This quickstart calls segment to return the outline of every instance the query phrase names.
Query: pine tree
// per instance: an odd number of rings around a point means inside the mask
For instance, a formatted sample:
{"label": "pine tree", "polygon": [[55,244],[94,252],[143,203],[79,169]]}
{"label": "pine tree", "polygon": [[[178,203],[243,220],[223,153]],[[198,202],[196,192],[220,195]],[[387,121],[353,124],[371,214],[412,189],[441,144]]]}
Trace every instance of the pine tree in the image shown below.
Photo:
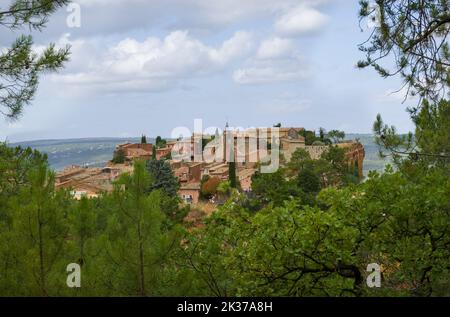
{"label": "pine tree", "polygon": [[325,136],[326,132],[324,128],[320,127],[319,130],[319,134],[320,140],[321,142],[325,142]]}
{"label": "pine tree", "polygon": [[162,148],[166,146],[167,141],[164,139],[160,137],[162,136],[157,136],[155,140],[155,146],[158,148]]}
{"label": "pine tree", "polygon": [[60,191],[55,193],[54,186],[54,173],[50,171],[45,163],[40,163],[29,171],[29,183],[22,188],[16,199],[12,204],[14,212],[12,216],[13,234],[16,238],[16,243],[10,246],[17,250],[17,265],[16,272],[22,276],[23,284],[18,286],[23,293],[31,295],[47,296],[57,293],[58,285],[65,285],[60,282],[65,280],[65,266],[71,262],[66,258],[68,230],[66,210],[70,205],[71,201],[66,192]]}
{"label": "pine tree", "polygon": [[174,175],[172,170],[168,162],[163,160],[151,160],[147,162],[146,168],[149,173],[153,179],[153,183],[152,181],[147,188],[147,192],[157,189],[161,189],[167,194],[172,197],[176,196],[179,188],[179,184],[178,180]]}
{"label": "pine tree", "polygon": [[86,262],[86,245],[89,239],[95,236],[95,226],[96,222],[95,215],[93,208],[93,203],[84,195],[79,202],[75,205],[70,214],[69,217],[71,228],[71,236],[76,247],[77,253],[77,263],[83,266]]}
{"label": "pine tree", "polygon": [[136,160],[133,175],[122,175],[113,196],[116,207],[108,222],[106,250],[110,261],[109,267],[110,271],[111,284],[114,288],[115,295],[136,295],[143,296],[155,294],[156,283],[163,259],[167,253],[166,244],[168,237],[162,231],[162,223],[165,215],[161,212],[161,193],[156,190],[147,195],[147,189],[152,183],[152,177],[146,172],[144,162]]}

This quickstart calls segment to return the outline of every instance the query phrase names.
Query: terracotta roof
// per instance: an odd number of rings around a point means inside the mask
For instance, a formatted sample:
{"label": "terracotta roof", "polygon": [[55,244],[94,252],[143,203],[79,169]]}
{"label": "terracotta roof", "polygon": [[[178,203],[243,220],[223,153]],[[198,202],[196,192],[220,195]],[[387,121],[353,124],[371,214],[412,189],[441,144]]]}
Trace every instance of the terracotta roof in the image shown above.
{"label": "terracotta roof", "polygon": [[128,156],[142,156],[151,155],[151,152],[147,151],[143,149],[128,149]]}
{"label": "terracotta roof", "polygon": [[117,147],[122,148],[126,148],[134,144],[130,143],[124,143],[126,144],[121,144],[117,145]]}

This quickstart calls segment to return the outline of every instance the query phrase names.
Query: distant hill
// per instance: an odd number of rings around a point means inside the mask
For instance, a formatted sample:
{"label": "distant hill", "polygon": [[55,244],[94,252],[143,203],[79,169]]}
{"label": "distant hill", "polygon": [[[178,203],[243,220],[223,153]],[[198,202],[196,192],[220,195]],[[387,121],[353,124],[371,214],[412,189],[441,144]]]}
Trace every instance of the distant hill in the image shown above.
{"label": "distant hill", "polygon": [[[51,167],[57,170],[62,170],[64,167],[72,165],[82,165],[94,167],[100,167],[105,166],[108,161],[111,160],[116,145],[128,142],[140,142],[140,138],[88,138],[84,139],[47,140],[35,141],[31,141],[9,144],[12,146],[30,147],[39,151],[47,154]],[[378,157],[378,149],[373,139],[373,136],[369,134],[348,134],[346,139],[359,139],[361,143],[365,146],[366,154],[364,165],[364,174],[366,175],[371,170],[378,170],[382,171],[386,162]],[[148,138],[148,143],[154,143],[154,139]]]}
{"label": "distant hill", "polygon": [[[30,147],[39,151],[47,154],[50,165],[56,170],[62,170],[64,167],[72,165],[82,165],[94,167],[98,166],[99,167],[105,166],[108,161],[112,159],[113,153],[115,149],[116,145],[128,142],[140,142],[140,138],[87,138],[85,139],[75,139],[49,140],[31,141],[16,143],[12,143],[11,146],[15,146]],[[148,142],[152,143],[155,139],[148,139]]]}

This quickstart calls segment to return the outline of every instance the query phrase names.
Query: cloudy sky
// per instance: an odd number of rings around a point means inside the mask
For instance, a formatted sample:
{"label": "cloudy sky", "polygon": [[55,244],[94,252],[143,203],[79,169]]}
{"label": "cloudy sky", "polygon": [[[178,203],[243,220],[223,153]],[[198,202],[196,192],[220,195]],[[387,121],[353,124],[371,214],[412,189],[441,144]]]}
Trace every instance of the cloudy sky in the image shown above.
{"label": "cloudy sky", "polygon": [[[368,133],[377,113],[381,113],[386,121],[397,126],[402,133],[412,128],[400,94],[391,94],[402,85],[397,78],[382,79],[372,69],[358,70],[354,66],[363,56],[356,46],[369,36],[370,28],[363,24],[363,33],[358,22],[358,0],[78,0],[81,10],[81,25],[78,29],[67,25],[68,12],[64,9],[54,15],[43,33],[34,33],[36,49],[53,41],[60,46],[69,44],[73,47],[71,60],[62,72],[42,77],[39,91],[32,105],[26,108],[24,116],[18,122],[8,122],[0,117],[0,140],[19,141],[35,139],[93,137],[126,137],[144,134],[169,136],[175,127],[184,126],[193,129],[194,118],[202,119],[204,128],[212,126],[223,127],[227,121],[233,127],[252,127],[271,126],[279,121],[284,126],[303,126],[310,129],[341,129],[347,132]],[[2,30],[0,46],[8,46],[17,34]]]}

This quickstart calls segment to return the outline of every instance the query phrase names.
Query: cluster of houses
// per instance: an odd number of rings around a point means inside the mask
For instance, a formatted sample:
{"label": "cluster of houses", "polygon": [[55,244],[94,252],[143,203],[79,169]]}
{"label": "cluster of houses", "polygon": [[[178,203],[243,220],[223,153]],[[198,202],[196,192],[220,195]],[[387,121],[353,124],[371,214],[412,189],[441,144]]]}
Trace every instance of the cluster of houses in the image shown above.
{"label": "cluster of houses", "polygon": [[[149,143],[127,143],[116,146],[116,152],[121,151],[123,152],[125,157],[126,161],[131,162],[135,159],[138,158],[146,160],[151,159],[153,153],[153,149],[154,145]],[[176,143],[176,141],[170,141],[172,142],[167,142],[165,146],[160,148],[155,148],[156,159],[160,160],[161,159],[170,155],[172,149]]]}
{"label": "cluster of houses", "polygon": [[[268,158],[272,149],[260,145],[259,141],[252,144],[252,138],[258,138],[262,132],[257,129],[243,131],[226,131],[219,137],[211,138],[211,142],[204,146],[195,135],[183,141],[167,142],[164,147],[154,149],[152,144],[127,143],[116,146],[116,151],[122,151],[125,156],[125,160],[122,164],[109,163],[105,168],[92,168],[73,166],[67,168],[58,174],[56,180],[56,187],[71,188],[76,199],[84,195],[88,197],[95,197],[102,192],[108,192],[112,190],[112,182],[122,174],[132,172],[134,159],[167,159],[174,174],[180,182],[179,196],[186,202],[195,204],[199,201],[201,190],[201,181],[206,176],[224,181],[229,180],[229,164],[225,158],[234,155],[236,170],[236,177],[242,191],[251,191],[252,177],[257,170],[260,163]],[[305,145],[305,139],[301,135],[302,128],[277,128],[276,133],[279,144],[277,144],[284,163],[289,162],[293,154],[297,149],[301,148],[307,151],[313,159],[317,159],[330,147],[326,145]],[[363,172],[364,148],[358,141],[346,141],[338,144],[339,147],[344,148],[348,161],[357,164],[361,177]],[[198,152],[216,154],[216,160],[211,160],[204,159],[196,160],[194,155]],[[274,140],[271,129],[264,130],[264,137],[268,140]],[[171,158],[172,153],[179,153],[183,159]]]}
{"label": "cluster of houses", "polygon": [[131,164],[113,164],[109,163],[105,168],[97,168],[74,166],[67,167],[56,175],[55,184],[55,188],[65,188],[72,189],[73,194],[75,199],[79,199],[83,196],[90,198],[97,197],[102,192],[109,192],[113,190],[113,181],[115,180],[124,173],[130,173],[134,170]]}
{"label": "cluster of houses", "polygon": [[[115,154],[120,151],[124,154],[124,163],[116,163],[110,162],[103,168],[75,166],[71,166],[67,167],[56,175],[55,184],[55,188],[66,188],[71,189],[75,199],[79,199],[83,196],[90,198],[96,197],[103,192],[111,192],[113,189],[113,182],[121,175],[125,173],[132,173],[133,169],[133,161],[138,158],[145,160],[151,159],[153,154],[153,145],[149,143],[127,143],[116,146]],[[168,142],[165,147],[156,149],[156,158],[161,159],[169,154],[175,142]]]}

